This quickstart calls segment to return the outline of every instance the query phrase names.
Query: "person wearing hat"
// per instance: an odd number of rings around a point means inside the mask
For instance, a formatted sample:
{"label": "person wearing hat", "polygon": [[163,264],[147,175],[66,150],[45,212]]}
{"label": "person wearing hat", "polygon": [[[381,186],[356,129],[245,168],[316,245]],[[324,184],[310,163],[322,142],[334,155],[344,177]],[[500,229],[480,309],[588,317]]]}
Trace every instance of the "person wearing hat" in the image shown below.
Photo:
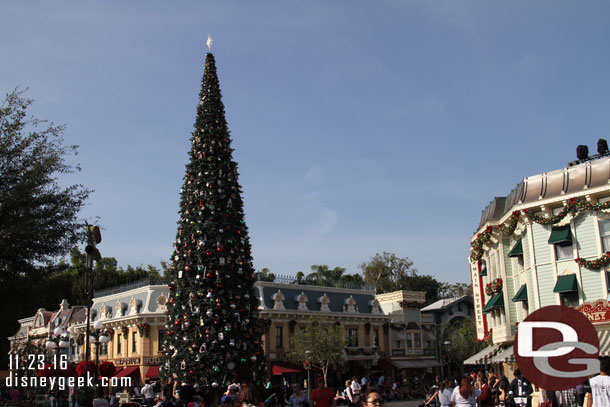
{"label": "person wearing hat", "polygon": [[335,406],[335,394],[333,390],[326,387],[325,382],[323,376],[317,379],[318,387],[312,391],[311,396],[311,407],[328,407]]}

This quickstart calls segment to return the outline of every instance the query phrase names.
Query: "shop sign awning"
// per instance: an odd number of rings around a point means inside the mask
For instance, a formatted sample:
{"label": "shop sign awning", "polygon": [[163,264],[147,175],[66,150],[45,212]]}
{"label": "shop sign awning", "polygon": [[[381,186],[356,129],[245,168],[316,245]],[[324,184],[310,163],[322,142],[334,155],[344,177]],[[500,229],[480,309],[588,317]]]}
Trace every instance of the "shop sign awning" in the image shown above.
{"label": "shop sign awning", "polygon": [[383,370],[392,370],[396,369],[396,366],[391,362],[385,359],[381,359],[380,357],[377,362],[377,368]]}
{"label": "shop sign awning", "polygon": [[600,349],[599,356],[602,357],[606,357],[610,356],[610,331],[606,330],[601,330],[603,331],[597,331],[600,343]]}
{"label": "shop sign awning", "polygon": [[291,363],[285,362],[274,362],[272,368],[272,375],[280,375],[288,373],[300,373],[304,372],[304,369],[299,367],[299,366]]}
{"label": "shop sign awning", "polygon": [[513,247],[509,252],[507,255],[507,257],[512,257],[523,256],[523,249],[522,242],[520,239]]}
{"label": "shop sign awning", "polygon": [[116,377],[120,372],[124,370],[122,367],[115,367],[115,372],[113,376]]}
{"label": "shop sign awning", "polygon": [[577,279],[575,274],[569,274],[565,275],[559,276],[555,286],[553,292],[557,293],[568,292],[578,292],[578,284]]}
{"label": "shop sign awning", "polygon": [[526,301],[528,300],[527,295],[527,285],[525,284],[520,287],[520,288],[512,299],[513,302]]}
{"label": "shop sign awning", "polygon": [[485,313],[489,312],[494,309],[500,307],[504,307],[503,294],[504,293],[500,293],[495,295],[489,300],[487,304],[484,308],[482,312]]}
{"label": "shop sign awning", "polygon": [[515,358],[514,360],[513,346],[511,345],[505,349],[500,351],[494,356],[490,359],[492,363],[497,363],[514,362]]}
{"label": "shop sign awning", "polygon": [[396,360],[392,362],[400,369],[415,368],[420,368],[437,367],[441,366],[441,363],[435,360]]}
{"label": "shop sign awning", "polygon": [[463,363],[467,365],[471,365],[486,364],[491,363],[491,358],[497,354],[500,351],[501,347],[500,345],[492,345],[482,350],[476,354],[465,360]]}
{"label": "shop sign awning", "polygon": [[146,377],[156,378],[159,377],[159,365],[154,365],[149,367],[147,373],[146,372]]}
{"label": "shop sign awning", "polygon": [[572,244],[572,238],[569,224],[558,227],[553,227],[550,237],[548,241],[549,244],[554,244],[567,245]]}
{"label": "shop sign awning", "polygon": [[122,377],[129,376],[137,370],[139,370],[139,367],[137,366],[131,366],[124,368],[122,371],[114,376],[119,378]]}

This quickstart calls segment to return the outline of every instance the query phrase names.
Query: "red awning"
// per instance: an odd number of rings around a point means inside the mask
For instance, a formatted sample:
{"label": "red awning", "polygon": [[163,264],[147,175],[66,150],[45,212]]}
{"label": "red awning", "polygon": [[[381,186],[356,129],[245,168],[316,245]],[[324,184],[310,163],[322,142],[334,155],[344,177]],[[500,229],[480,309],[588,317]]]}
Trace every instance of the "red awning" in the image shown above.
{"label": "red awning", "polygon": [[159,367],[161,366],[155,365],[149,367],[147,372],[145,376],[148,377],[156,378],[159,377]]}
{"label": "red awning", "polygon": [[125,370],[121,367],[115,367],[115,372],[113,376],[115,376],[116,378],[117,374],[118,374],[122,371]]}
{"label": "red awning", "polygon": [[383,370],[392,370],[396,369],[396,366],[389,361],[385,359],[379,359],[377,363],[377,368]]}
{"label": "red awning", "polygon": [[299,373],[304,372],[304,369],[299,367],[299,366],[291,363],[285,362],[274,362],[272,368],[272,374],[275,375],[281,375],[287,373]]}
{"label": "red awning", "polygon": [[123,377],[128,376],[135,372],[135,371],[140,369],[139,368],[138,366],[131,366],[124,368],[122,371],[115,375],[115,377]]}

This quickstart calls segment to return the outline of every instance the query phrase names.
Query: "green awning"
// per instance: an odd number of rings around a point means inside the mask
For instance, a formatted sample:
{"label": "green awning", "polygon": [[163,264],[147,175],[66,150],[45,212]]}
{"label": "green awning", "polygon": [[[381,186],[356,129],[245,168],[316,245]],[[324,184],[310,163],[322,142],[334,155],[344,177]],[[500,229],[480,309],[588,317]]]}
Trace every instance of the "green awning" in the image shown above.
{"label": "green awning", "polygon": [[572,244],[572,238],[569,224],[561,227],[553,227],[550,237],[548,241],[549,244],[565,244],[567,245]]}
{"label": "green awning", "polygon": [[487,276],[487,272],[486,265],[483,263],[481,267],[481,270],[479,275],[482,277],[483,276]]}
{"label": "green awning", "polygon": [[513,302],[526,301],[528,300],[527,295],[527,285],[525,284],[520,287],[520,288],[512,299]]}
{"label": "green awning", "polygon": [[577,279],[575,274],[569,274],[567,275],[558,276],[558,279],[552,292],[558,293],[567,292],[578,292],[578,284]]}
{"label": "green awning", "polygon": [[498,294],[497,294],[489,300],[486,306],[484,307],[483,312],[485,313],[489,312],[494,309],[500,307],[504,307],[503,294],[504,293],[500,293]]}
{"label": "green awning", "polygon": [[508,254],[507,257],[512,257],[523,256],[523,249],[522,242],[520,239],[513,247]]}

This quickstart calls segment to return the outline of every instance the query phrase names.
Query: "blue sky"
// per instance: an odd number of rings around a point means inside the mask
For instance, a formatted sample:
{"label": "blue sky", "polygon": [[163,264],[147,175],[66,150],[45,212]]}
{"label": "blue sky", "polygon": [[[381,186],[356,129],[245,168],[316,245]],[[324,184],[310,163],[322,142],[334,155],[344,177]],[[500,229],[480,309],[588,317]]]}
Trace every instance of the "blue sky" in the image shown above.
{"label": "blue sky", "polygon": [[267,267],[277,274],[292,274],[316,264],[347,267],[349,273],[377,252],[388,251],[411,258],[420,272],[448,282],[469,282],[468,247],[482,210],[493,197],[506,195],[523,177],[560,168],[575,158],[576,145],[587,144],[593,153],[598,137],[610,138],[610,3],[599,1],[327,1],[128,1],[4,1],[0,15],[0,90],[4,95],[17,86],[30,87],[27,95],[36,101],[32,111],[39,117],[66,124],[65,143],[81,145],[77,159],[84,170],[61,181],[81,183],[95,190],[83,214],[90,219],[99,216],[103,229],[102,255],[116,257],[121,265],[157,264],[169,258],[176,228],[179,195],[200,86],[208,32],[212,34],[222,92],[239,168],[255,268]]}

